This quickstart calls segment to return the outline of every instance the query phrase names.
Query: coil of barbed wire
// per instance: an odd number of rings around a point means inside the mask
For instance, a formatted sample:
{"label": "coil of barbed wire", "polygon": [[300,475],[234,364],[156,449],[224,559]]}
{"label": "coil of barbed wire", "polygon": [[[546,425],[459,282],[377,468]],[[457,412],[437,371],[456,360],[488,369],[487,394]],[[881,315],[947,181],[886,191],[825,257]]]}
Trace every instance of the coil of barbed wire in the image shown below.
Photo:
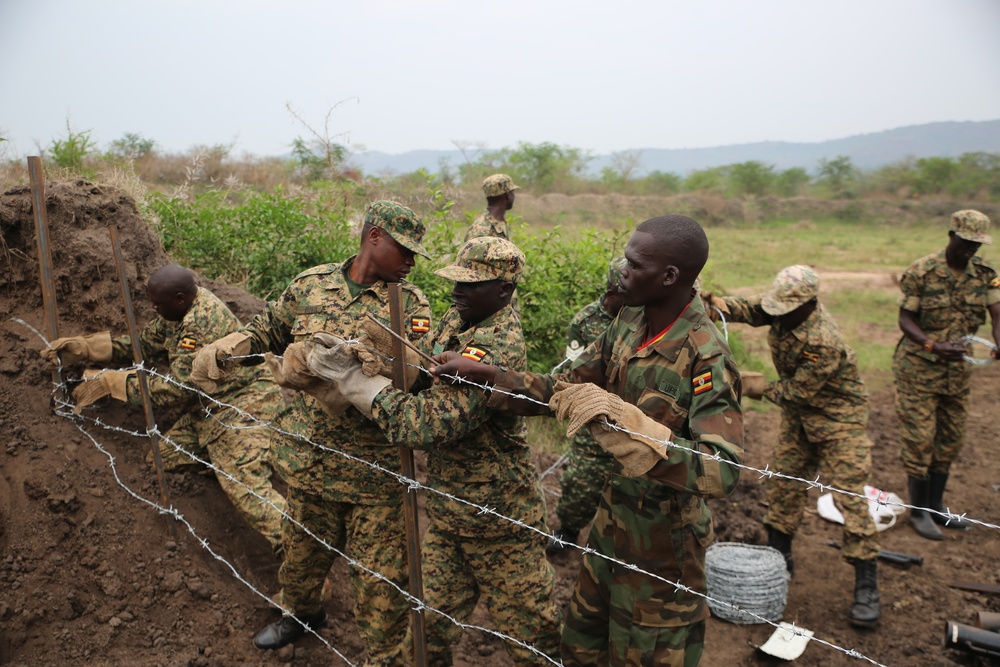
{"label": "coil of barbed wire", "polygon": [[[789,577],[786,568],[784,556],[777,550],[771,547],[731,542],[721,542],[709,546],[706,553],[706,575],[708,591],[708,605],[714,615],[721,619],[740,624],[760,623],[762,619],[773,622],[781,619],[786,603]],[[717,600],[727,601],[729,605],[717,604]]]}

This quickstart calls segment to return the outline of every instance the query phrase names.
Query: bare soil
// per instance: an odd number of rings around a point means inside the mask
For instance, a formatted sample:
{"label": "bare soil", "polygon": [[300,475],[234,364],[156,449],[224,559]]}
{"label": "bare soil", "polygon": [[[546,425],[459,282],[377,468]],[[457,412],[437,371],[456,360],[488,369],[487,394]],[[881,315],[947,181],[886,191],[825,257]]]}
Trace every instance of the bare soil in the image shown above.
{"label": "bare soil", "polygon": [[[308,667],[342,662],[329,648],[310,636],[281,651],[264,653],[252,648],[252,635],[275,615],[260,595],[274,593],[278,566],[265,541],[242,521],[211,475],[166,475],[166,493],[200,538],[239,572],[240,580],[178,521],[173,526],[139,497],[157,503],[160,493],[154,473],[143,463],[148,441],[124,432],[146,430],[141,411],[110,405],[101,418],[115,431],[52,414],[52,375],[39,361],[40,338],[13,317],[45,332],[30,191],[17,186],[0,197],[0,446],[0,663],[14,666],[111,665],[209,667],[290,664]],[[825,542],[840,540],[840,528],[809,512],[795,541],[796,569],[784,617],[829,642],[859,652],[877,664],[900,666],[986,665],[985,659],[942,648],[946,620],[974,624],[978,610],[1000,611],[1000,596],[959,590],[948,585],[956,579],[1000,586],[1000,530],[979,527],[968,533],[948,532],[942,543],[923,541],[903,522],[883,534],[884,548],[923,556],[924,565],[906,570],[880,565],[883,619],[876,631],[855,630],[847,623],[854,573]],[[61,335],[107,330],[126,332],[121,294],[106,227],[116,225],[122,240],[126,274],[141,325],[152,315],[143,292],[147,276],[168,260],[153,230],[141,219],[132,200],[116,191],[80,181],[50,185],[47,201]],[[1000,465],[997,461],[999,364],[977,371],[967,443],[954,469],[947,498],[952,510],[992,524],[1000,524]],[[763,492],[758,477],[747,472],[732,499],[713,503],[719,540],[762,543]],[[767,625],[737,625],[711,619],[703,665],[770,665],[779,662],[754,650],[773,630]],[[873,485],[905,495],[905,478],[897,460],[892,388],[873,395],[870,433],[875,443]],[[363,661],[363,650],[353,626],[345,563],[334,568],[329,626],[320,633],[355,665]],[[750,410],[747,423],[747,464],[763,468],[779,430],[775,410]],[[496,667],[511,664],[499,640],[480,632],[467,631],[455,655],[458,666]],[[199,280],[222,297],[244,321],[260,309],[261,301],[234,287]],[[871,664],[814,642],[797,663],[828,667]],[[581,559],[576,552],[554,556],[560,604],[566,602]],[[489,627],[486,610],[478,609],[472,622]],[[553,462],[549,455],[537,461],[543,471]],[[158,416],[164,430],[171,416]],[[553,489],[556,475],[544,480]]]}

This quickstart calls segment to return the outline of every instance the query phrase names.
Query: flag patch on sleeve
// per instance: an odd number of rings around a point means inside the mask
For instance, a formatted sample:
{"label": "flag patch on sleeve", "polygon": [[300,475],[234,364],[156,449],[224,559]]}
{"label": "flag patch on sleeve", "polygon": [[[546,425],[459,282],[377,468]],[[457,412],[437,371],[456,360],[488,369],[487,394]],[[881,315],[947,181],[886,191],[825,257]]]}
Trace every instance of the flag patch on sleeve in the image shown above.
{"label": "flag patch on sleeve", "polygon": [[189,337],[185,337],[180,340],[179,347],[184,350],[194,350],[197,345],[197,341],[193,338]]}
{"label": "flag patch on sleeve", "polygon": [[486,350],[472,346],[466,346],[461,354],[462,357],[473,360],[481,363],[487,354]]}
{"label": "flag patch on sleeve", "polygon": [[411,320],[411,328],[414,333],[429,333],[431,321],[427,318],[412,317]]}
{"label": "flag patch on sleeve", "polygon": [[818,362],[819,358],[819,354],[814,352],[804,351],[803,353],[803,357],[807,362],[814,363]]}
{"label": "flag patch on sleeve", "polygon": [[990,285],[994,288],[1000,288],[1000,276],[997,276],[991,281]]}
{"label": "flag patch on sleeve", "polygon": [[712,389],[713,385],[712,378],[712,371],[710,370],[694,377],[692,381],[694,395],[699,395]]}

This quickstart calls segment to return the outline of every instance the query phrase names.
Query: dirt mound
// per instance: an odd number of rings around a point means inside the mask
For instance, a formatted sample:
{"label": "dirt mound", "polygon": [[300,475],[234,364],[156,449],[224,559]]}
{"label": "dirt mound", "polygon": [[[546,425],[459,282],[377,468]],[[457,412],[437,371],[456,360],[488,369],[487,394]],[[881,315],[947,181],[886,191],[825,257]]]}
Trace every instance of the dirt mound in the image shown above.
{"label": "dirt mound", "polygon": [[[52,414],[50,373],[37,358],[43,343],[14,317],[45,331],[30,192],[21,186],[0,196],[3,255],[0,265],[0,458],[0,664],[23,666],[70,665],[211,666],[292,664],[305,667],[340,663],[328,647],[311,637],[277,653],[262,653],[251,647],[253,633],[274,617],[270,608],[255,592],[274,593],[277,565],[265,541],[243,522],[210,475],[167,475],[167,494],[211,552],[176,521],[172,536],[166,518],[140,499],[156,500],[160,493],[154,476],[143,462],[148,440],[129,433],[146,431],[141,412],[120,406],[101,411],[101,418],[112,430]],[[999,585],[1000,531],[981,529],[934,544],[918,539],[904,524],[883,534],[886,548],[924,555],[924,566],[906,571],[881,566],[883,621],[878,632],[859,632],[846,625],[853,573],[824,542],[839,539],[839,529],[809,512],[795,543],[797,567],[784,617],[814,631],[826,641],[857,650],[886,665],[976,665],[975,659],[940,649],[940,637],[947,618],[971,624],[978,609],[1000,611],[1000,599],[948,587],[953,578]],[[170,259],[131,199],[114,190],[76,180],[48,187],[47,202],[61,334],[69,335],[105,329],[125,333],[122,299],[106,227],[115,224],[121,239],[126,273],[141,326],[152,314],[143,290],[148,275]],[[1000,364],[977,373],[968,443],[954,472],[948,498],[954,509],[980,520],[1000,524],[1000,468],[995,457],[1000,414],[992,407],[1000,386]],[[713,503],[719,540],[762,543],[764,498],[759,476],[747,471],[731,500]],[[761,644],[771,630],[766,626],[738,626],[711,619],[704,665],[762,665],[748,643]],[[876,445],[874,484],[905,494],[896,452],[891,389],[874,395],[871,433]],[[353,625],[345,563],[341,560],[334,569],[330,625],[320,634],[355,664],[364,656]],[[747,462],[764,468],[778,433],[778,412],[774,409],[748,412]],[[455,654],[456,664],[495,667],[510,664],[499,640],[484,633],[467,631]],[[199,278],[199,283],[218,293],[243,320],[259,311],[262,302],[238,289]],[[581,560],[578,552],[555,556],[559,603],[566,603]],[[862,663],[819,644],[811,645],[801,663],[838,667]],[[473,624],[490,626],[485,610],[478,609]],[[538,466],[547,470],[554,457],[544,456]],[[242,581],[213,552],[232,564]],[[544,480],[554,490],[556,475]]]}

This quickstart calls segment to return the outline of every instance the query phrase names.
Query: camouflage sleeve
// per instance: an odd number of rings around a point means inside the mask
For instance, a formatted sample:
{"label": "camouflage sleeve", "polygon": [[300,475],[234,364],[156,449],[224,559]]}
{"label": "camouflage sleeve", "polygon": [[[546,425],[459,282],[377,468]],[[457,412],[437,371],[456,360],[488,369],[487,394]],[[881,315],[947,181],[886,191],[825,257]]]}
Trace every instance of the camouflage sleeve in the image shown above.
{"label": "camouflage sleeve", "polygon": [[[291,329],[294,318],[295,295],[290,288],[285,290],[277,300],[266,303],[263,312],[255,316],[241,331],[251,337],[251,355],[260,355],[268,351],[280,355],[292,341]],[[243,364],[248,365],[255,365],[263,362],[262,357],[251,357]]]}
{"label": "camouflage sleeve", "polygon": [[387,388],[377,395],[373,403],[373,417],[383,430],[389,442],[394,445],[427,450],[451,446],[454,442],[479,429],[490,417],[491,413],[487,406],[485,394],[477,388],[440,384],[415,394],[408,394],[397,389]]}
{"label": "camouflage sleeve", "polygon": [[[143,359],[147,364],[156,357],[161,364],[168,361],[169,365],[165,374],[170,376],[176,382],[170,382],[158,375],[148,375],[148,388],[154,405],[175,407],[187,405],[195,401],[197,395],[183,388],[176,383],[192,387],[190,379],[193,360],[198,348],[188,349],[179,348],[171,351],[166,348],[165,322],[158,317],[149,323],[140,336],[140,345],[143,352]],[[191,330],[182,330],[177,340],[188,338],[199,341],[206,340],[210,342],[215,339],[214,332],[202,330],[197,326]],[[127,388],[129,402],[137,405],[141,404],[141,394],[138,384],[138,378],[130,378]]]}
{"label": "camouflage sleeve", "polygon": [[910,266],[902,275],[899,280],[899,285],[902,292],[898,305],[902,309],[915,313],[920,312],[921,299],[923,294],[923,284],[922,275],[914,266]]}
{"label": "camouflage sleeve", "polygon": [[987,276],[988,280],[988,283],[986,299],[986,305],[991,306],[1000,302],[1000,277],[992,266],[988,268],[993,269],[992,274]]}
{"label": "camouflage sleeve", "polygon": [[727,296],[723,298],[731,313],[726,318],[729,322],[740,323],[744,323],[755,327],[768,326],[773,323],[774,318],[763,311],[760,305],[761,297],[756,297],[748,298]]}
{"label": "camouflage sleeve", "polygon": [[690,439],[674,433],[671,440],[682,448],[671,448],[667,459],[657,464],[647,475],[653,480],[679,490],[707,498],[723,498],[731,494],[739,481],[740,469],[729,463],[742,463],[744,436],[744,421],[736,386],[739,381],[739,371],[723,354],[713,357],[699,360],[692,369],[693,377],[711,372],[712,386],[707,392],[693,396],[688,417]]}
{"label": "camouflage sleeve", "polygon": [[809,405],[818,392],[831,380],[840,367],[841,352],[835,348],[807,344],[802,353],[801,361],[792,377],[768,383],[764,393],[765,398],[780,406],[786,403],[798,405]]}

